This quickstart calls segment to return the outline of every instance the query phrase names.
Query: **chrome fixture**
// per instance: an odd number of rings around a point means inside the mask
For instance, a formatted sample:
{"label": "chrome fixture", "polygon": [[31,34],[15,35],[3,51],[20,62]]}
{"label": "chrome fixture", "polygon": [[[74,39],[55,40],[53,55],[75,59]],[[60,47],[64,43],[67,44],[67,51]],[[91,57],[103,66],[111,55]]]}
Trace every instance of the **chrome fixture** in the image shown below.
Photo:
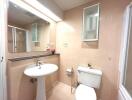
{"label": "chrome fixture", "polygon": [[39,67],[40,70],[42,63],[43,65],[43,61],[42,61],[38,59],[36,61],[36,66],[40,66]]}

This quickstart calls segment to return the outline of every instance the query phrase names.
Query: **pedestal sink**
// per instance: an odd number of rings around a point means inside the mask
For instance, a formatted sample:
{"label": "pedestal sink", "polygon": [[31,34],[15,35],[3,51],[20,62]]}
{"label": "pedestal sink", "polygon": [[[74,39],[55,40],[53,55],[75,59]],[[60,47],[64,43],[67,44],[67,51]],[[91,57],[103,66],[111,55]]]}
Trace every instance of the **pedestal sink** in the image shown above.
{"label": "pedestal sink", "polygon": [[45,85],[45,76],[48,75],[49,75],[57,71],[58,70],[58,66],[54,64],[44,64],[39,66],[33,65],[31,65],[27,67],[24,71],[24,74],[28,76],[33,78],[37,78],[38,82],[37,80],[38,83],[37,84],[37,93],[36,100],[46,100]]}

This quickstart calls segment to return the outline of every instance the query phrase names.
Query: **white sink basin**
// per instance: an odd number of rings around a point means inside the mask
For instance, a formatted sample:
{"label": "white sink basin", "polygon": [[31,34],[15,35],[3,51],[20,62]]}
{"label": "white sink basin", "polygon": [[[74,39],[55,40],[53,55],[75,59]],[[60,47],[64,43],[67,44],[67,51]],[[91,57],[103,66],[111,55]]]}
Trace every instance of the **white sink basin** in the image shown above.
{"label": "white sink basin", "polygon": [[58,70],[58,66],[54,64],[44,64],[39,66],[33,65],[31,65],[27,67],[24,71],[24,74],[30,77],[37,78],[38,82],[37,80],[37,91],[36,100],[46,100],[45,84],[45,77],[44,76],[51,74],[57,71]]}
{"label": "white sink basin", "polygon": [[35,78],[48,75],[53,73],[58,70],[58,66],[54,64],[45,64],[38,66],[32,65],[28,66],[24,71],[24,74],[31,77]]}

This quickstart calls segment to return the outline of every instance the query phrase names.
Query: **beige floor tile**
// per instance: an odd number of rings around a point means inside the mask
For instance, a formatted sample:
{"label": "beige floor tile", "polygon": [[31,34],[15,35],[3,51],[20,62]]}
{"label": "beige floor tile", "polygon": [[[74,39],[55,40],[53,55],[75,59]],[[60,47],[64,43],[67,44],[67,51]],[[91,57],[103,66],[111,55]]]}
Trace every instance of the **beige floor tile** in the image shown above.
{"label": "beige floor tile", "polygon": [[50,92],[50,94],[47,99],[48,100],[75,100],[74,93],[71,93],[71,87],[63,83],[59,82]]}

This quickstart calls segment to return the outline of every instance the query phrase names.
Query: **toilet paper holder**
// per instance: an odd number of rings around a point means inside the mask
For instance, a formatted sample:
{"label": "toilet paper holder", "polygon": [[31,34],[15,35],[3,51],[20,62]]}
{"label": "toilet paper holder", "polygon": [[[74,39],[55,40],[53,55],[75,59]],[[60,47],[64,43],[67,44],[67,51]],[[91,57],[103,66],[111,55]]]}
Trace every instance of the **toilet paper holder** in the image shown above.
{"label": "toilet paper holder", "polygon": [[73,72],[73,68],[67,68],[66,71],[67,76],[72,76]]}

